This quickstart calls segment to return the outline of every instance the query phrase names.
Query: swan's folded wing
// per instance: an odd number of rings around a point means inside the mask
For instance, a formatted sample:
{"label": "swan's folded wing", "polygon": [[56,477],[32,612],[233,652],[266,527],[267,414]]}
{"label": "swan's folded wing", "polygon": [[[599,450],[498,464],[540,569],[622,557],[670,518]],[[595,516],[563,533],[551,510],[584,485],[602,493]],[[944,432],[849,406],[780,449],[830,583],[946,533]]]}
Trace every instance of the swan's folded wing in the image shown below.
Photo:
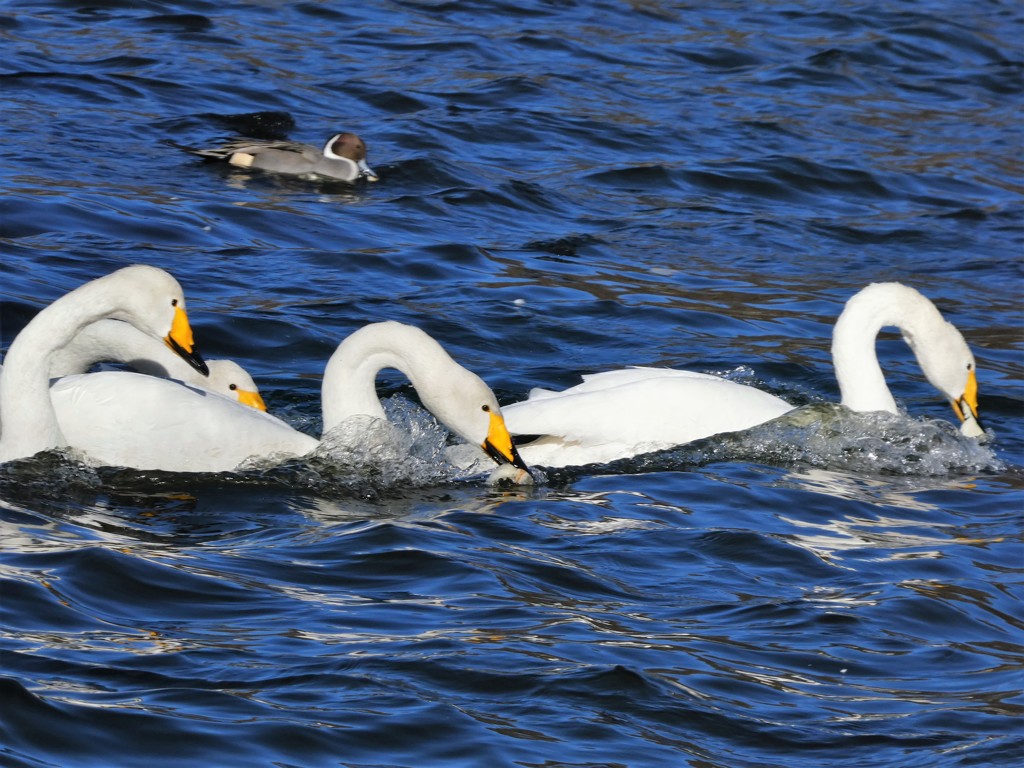
{"label": "swan's folded wing", "polygon": [[540,388],[531,389],[528,396],[530,400],[608,390],[612,388],[659,379],[674,379],[682,382],[696,380],[721,380],[713,375],[683,370],[646,367],[631,367],[583,375],[581,383],[563,391],[557,391]]}
{"label": "swan's folded wing", "polygon": [[592,391],[658,379],[666,379],[682,381],[703,380],[721,381],[721,377],[693,371],[677,369],[635,366],[626,368],[582,375],[583,383],[572,389],[582,391]]}
{"label": "swan's folded wing", "polygon": [[[682,444],[718,433],[741,430],[772,419],[792,409],[785,401],[761,390],[708,375],[677,375],[685,372],[663,371],[658,375],[630,375],[635,370],[656,371],[652,369],[627,369],[620,378],[617,371],[596,375],[579,387],[502,407],[506,422],[513,435],[555,435],[568,442],[585,445],[620,443],[650,450]],[[613,379],[612,374],[627,382],[613,386],[595,386],[594,378],[609,384]]]}
{"label": "swan's folded wing", "polygon": [[61,378],[51,386],[51,396],[61,429],[69,446],[85,453],[89,460],[103,465],[162,470],[206,472],[232,470],[248,458],[281,455],[304,455],[317,448],[317,440],[294,429],[278,419],[225,397],[176,382],[129,372],[101,372]]}

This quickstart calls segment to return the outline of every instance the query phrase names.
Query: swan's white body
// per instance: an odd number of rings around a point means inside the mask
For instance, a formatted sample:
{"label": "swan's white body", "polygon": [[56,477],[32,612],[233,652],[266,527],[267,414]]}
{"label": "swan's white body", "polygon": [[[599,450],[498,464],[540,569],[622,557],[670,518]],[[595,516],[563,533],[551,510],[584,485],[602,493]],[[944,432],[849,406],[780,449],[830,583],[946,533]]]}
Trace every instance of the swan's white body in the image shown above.
{"label": "swan's white body", "polygon": [[538,389],[532,390],[526,401],[503,406],[506,423],[514,436],[539,435],[537,440],[519,446],[520,454],[528,464],[555,467],[607,462],[647,452],[668,448],[718,433],[743,430],[777,417],[791,410],[793,406],[766,392],[715,376],[673,369],[632,368],[585,375],[581,384],[560,392]]}
{"label": "swan's white body", "polygon": [[[63,378],[51,390],[59,413],[68,418],[67,441],[98,463],[142,469],[213,472],[233,470],[250,459],[282,459],[312,453],[320,443],[317,439],[298,431],[276,417],[245,407],[230,399],[162,379],[118,372],[104,372]],[[325,433],[353,415],[386,418],[375,389],[376,374],[384,367],[396,367],[408,376],[428,408],[450,429],[476,445],[493,447],[504,461],[521,465],[493,394],[479,378],[454,362],[438,344],[419,329],[395,323],[379,323],[359,329],[340,344],[325,370],[322,395]],[[115,376],[134,376],[139,380],[126,389]],[[122,414],[146,411],[145,420],[127,419]],[[133,424],[136,435],[114,439]],[[71,414],[88,414],[77,420]]]}
{"label": "swan's white body", "polygon": [[[758,389],[708,375],[668,369],[634,368],[588,375],[581,384],[560,392],[533,390],[526,401],[503,406],[506,423],[514,436],[540,436],[537,440],[519,446],[521,457],[531,465],[557,467],[606,462],[679,445],[717,434],[751,428],[793,410],[790,404]],[[952,402],[968,437],[983,434],[977,420],[977,389],[973,356],[958,330],[944,319],[932,303],[917,291],[895,282],[869,285],[850,299],[836,324],[833,337],[833,359],[844,405],[855,411],[897,411],[895,400],[887,387],[875,353],[876,336],[883,326],[899,326],[929,381]]]}
{"label": "swan's white body", "polygon": [[51,397],[68,444],[82,451],[89,461],[101,465],[172,471],[227,471],[237,467],[250,457],[301,456],[316,450],[318,440],[297,430],[278,418],[219,394],[171,380],[130,372],[102,371],[95,373],[67,376],[56,381],[51,388]]}
{"label": "swan's white body", "polygon": [[[89,282],[62,297],[45,308],[18,334],[8,350],[0,377],[0,462],[31,456],[45,450],[67,446],[82,448],[75,442],[71,442],[64,432],[50,396],[50,374],[56,353],[67,345],[89,324],[108,317],[126,321],[157,341],[162,340],[204,373],[206,366],[194,348],[191,329],[188,323],[183,292],[175,279],[162,270],[142,265],[134,265]],[[140,433],[140,425],[134,424],[126,434],[114,436],[114,440],[126,440]],[[93,415],[84,411],[78,418],[86,422]]]}

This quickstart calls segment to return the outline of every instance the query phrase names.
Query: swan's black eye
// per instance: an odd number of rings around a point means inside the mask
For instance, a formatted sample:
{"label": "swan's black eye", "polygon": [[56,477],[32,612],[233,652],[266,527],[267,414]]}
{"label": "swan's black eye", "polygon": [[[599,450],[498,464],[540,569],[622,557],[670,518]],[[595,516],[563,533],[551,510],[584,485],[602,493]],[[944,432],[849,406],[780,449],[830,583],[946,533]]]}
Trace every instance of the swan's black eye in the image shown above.
{"label": "swan's black eye", "polygon": [[237,390],[237,385],[233,383],[229,384],[229,388],[232,392],[233,391]]}
{"label": "swan's black eye", "polygon": [[973,363],[968,363],[967,366],[967,370],[970,371],[973,369]]}
{"label": "swan's black eye", "polygon": [[172,307],[176,307],[178,305],[178,301],[175,297],[175,299],[172,299],[171,304]]}
{"label": "swan's black eye", "polygon": [[485,404],[480,409],[485,412],[490,412],[490,408],[489,405]]}

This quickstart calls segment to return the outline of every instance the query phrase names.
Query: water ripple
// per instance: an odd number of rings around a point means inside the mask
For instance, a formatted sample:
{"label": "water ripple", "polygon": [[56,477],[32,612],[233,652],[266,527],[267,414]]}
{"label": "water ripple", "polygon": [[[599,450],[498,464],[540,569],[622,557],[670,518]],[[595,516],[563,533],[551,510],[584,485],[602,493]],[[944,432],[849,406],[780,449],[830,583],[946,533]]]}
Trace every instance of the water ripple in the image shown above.
{"label": "water ripple", "polygon": [[[273,411],[307,433],[319,435],[322,367],[341,339],[366,322],[391,318],[423,326],[509,403],[536,386],[569,387],[584,373],[630,365],[662,365],[724,374],[800,403],[795,419],[613,464],[543,473],[533,488],[497,488],[446,463],[448,435],[420,409],[406,380],[388,370],[378,383],[398,428],[360,446],[365,427],[333,435],[316,457],[222,475],[174,475],[92,467],[61,451],[0,467],[0,762],[16,766],[146,765],[649,766],[691,764],[717,768],[1017,765],[1021,753],[1022,435],[1020,110],[1023,18],[1013,3],[686,7],[651,3],[436,2],[252,4],[228,8],[197,0],[154,3],[47,0],[0,12],[6,130],[0,161],[0,333],[4,347],[42,306],[86,280],[138,260],[169,268],[182,282],[203,354],[240,360],[253,374]],[[879,279],[911,283],[935,300],[976,351],[987,444],[962,438],[900,338],[883,333],[878,354],[904,415],[850,414],[840,410],[829,351],[832,323],[852,292]],[[318,142],[343,129],[365,137],[379,183],[310,182],[205,163],[179,150],[239,135]]]}

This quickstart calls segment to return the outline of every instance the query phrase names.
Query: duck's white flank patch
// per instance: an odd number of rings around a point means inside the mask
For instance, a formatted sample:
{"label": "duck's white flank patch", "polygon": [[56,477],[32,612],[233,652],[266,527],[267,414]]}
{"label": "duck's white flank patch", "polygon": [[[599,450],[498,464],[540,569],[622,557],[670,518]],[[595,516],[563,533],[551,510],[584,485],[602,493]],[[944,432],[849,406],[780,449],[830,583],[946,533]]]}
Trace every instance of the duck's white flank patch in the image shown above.
{"label": "duck's white flank patch", "polygon": [[251,167],[255,158],[255,155],[239,152],[231,155],[229,162],[230,164],[245,168]]}

